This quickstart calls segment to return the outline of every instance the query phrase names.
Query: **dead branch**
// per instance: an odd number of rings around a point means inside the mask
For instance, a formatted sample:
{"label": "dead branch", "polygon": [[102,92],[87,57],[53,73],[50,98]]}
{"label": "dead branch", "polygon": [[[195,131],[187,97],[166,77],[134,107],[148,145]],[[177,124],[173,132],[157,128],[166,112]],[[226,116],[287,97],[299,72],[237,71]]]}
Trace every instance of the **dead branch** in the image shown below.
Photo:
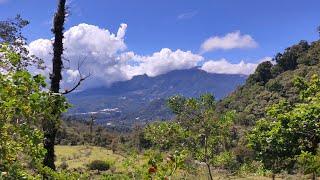
{"label": "dead branch", "polygon": [[65,90],[62,94],[68,94],[72,92],[78,88],[81,84],[84,81],[91,76],[91,75],[90,71],[87,75],[83,76],[80,69],[81,69],[81,67],[84,63],[86,59],[87,58],[82,58],[84,59],[80,59],[82,60],[78,62],[77,69],[79,74],[79,78],[80,77],[78,82],[76,83],[74,87],[69,90]]}

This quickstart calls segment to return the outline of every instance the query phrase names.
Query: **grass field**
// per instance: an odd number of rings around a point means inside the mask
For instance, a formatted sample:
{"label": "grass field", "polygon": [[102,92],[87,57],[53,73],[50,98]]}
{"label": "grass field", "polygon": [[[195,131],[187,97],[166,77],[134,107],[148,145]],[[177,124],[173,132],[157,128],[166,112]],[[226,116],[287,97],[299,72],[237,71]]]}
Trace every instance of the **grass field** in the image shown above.
{"label": "grass field", "polygon": [[[100,160],[107,161],[111,163],[111,167],[109,172],[116,173],[123,173],[127,172],[127,171],[123,164],[125,159],[122,155],[117,154],[108,149],[100,147],[88,146],[56,146],[55,150],[56,152],[56,163],[57,167],[61,166],[62,162],[67,163],[68,169],[73,170],[80,170],[87,171],[86,165],[91,162],[95,160]],[[270,177],[254,176],[253,175],[244,177],[239,176],[235,176],[224,173],[225,172],[214,171],[214,179],[230,179],[253,180],[264,180],[271,179]],[[189,174],[188,177],[181,175],[183,174],[178,174],[178,178],[174,179],[188,179],[207,180],[206,168],[200,168],[197,175],[193,175]],[[304,177],[300,176],[278,175],[276,179],[300,180],[301,179],[310,179],[309,175]],[[100,175],[94,174],[95,179],[99,179]]]}
{"label": "grass field", "polygon": [[123,163],[124,157],[118,154],[113,153],[112,151],[101,147],[85,146],[56,146],[56,150],[55,148],[57,158],[56,160],[56,164],[59,168],[63,161],[67,163],[68,165],[68,169],[85,169],[87,164],[95,160],[101,160],[110,162],[117,171],[122,171],[124,170],[122,165]]}

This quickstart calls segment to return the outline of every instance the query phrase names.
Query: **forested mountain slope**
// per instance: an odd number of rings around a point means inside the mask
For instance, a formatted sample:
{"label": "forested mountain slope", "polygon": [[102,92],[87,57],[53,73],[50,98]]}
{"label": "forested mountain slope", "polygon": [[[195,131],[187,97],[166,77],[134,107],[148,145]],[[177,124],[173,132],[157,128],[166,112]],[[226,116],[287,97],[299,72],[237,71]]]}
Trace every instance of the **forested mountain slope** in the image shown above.
{"label": "forested mountain slope", "polygon": [[254,74],[250,75],[245,84],[218,103],[218,111],[237,110],[236,122],[237,124],[246,126],[254,124],[255,121],[265,116],[266,108],[277,103],[282,99],[288,99],[289,102],[293,103],[298,101],[297,90],[293,81],[297,76],[309,78],[314,74],[320,74],[320,41],[315,41],[310,44],[306,41],[302,41],[288,48],[282,53],[277,54],[274,59],[277,64],[273,64],[270,62],[264,62],[259,65]]}

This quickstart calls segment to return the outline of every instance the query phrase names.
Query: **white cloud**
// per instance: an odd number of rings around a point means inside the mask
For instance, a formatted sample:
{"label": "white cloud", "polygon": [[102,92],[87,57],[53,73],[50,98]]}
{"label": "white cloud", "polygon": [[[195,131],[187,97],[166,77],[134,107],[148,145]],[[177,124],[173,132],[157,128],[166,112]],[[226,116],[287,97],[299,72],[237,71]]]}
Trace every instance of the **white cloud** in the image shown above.
{"label": "white cloud", "polygon": [[[118,30],[117,34],[110,33],[107,29],[103,29],[96,26],[85,24],[80,24],[70,28],[64,34],[64,44],[65,50],[63,56],[63,58],[69,60],[64,62],[64,66],[71,69],[64,72],[65,77],[64,82],[66,86],[74,79],[77,71],[78,63],[84,62],[81,68],[83,74],[87,74],[90,72],[95,75],[85,83],[88,87],[105,84],[109,84],[115,81],[122,80],[126,77],[121,75],[121,68],[118,66],[119,62],[117,62],[116,57],[126,49],[126,45],[124,42],[124,38],[127,26],[126,24],[121,24]],[[48,39],[39,39],[29,43],[29,49],[31,53],[43,59],[48,68],[45,72],[41,72],[47,75],[51,71],[52,45],[52,41]]]}
{"label": "white cloud", "polygon": [[213,61],[215,60],[210,60],[206,62],[202,65],[201,69],[209,73],[228,74],[239,74],[248,75],[254,72],[258,64],[250,63],[246,63],[243,61],[239,62],[241,63],[233,64],[229,62],[225,59],[219,59],[221,60]]}
{"label": "white cloud", "polygon": [[120,26],[120,27],[117,33],[117,38],[123,39],[125,35],[127,27],[127,24],[122,23]]}
{"label": "white cloud", "polygon": [[66,71],[67,76],[68,74],[67,78],[67,82],[70,83],[71,83],[78,79],[80,74],[79,70],[75,70],[69,69]]}
{"label": "white cloud", "polygon": [[[90,72],[93,75],[84,83],[86,87],[92,87],[96,86],[109,85],[114,82],[132,79],[132,76],[146,74],[150,76],[155,76],[166,73],[172,70],[193,68],[204,58],[202,56],[191,53],[193,52],[179,50],[173,51],[167,48],[164,48],[158,52],[156,52],[149,56],[141,56],[129,51],[126,51],[126,45],[124,41],[127,25],[125,24],[121,24],[116,34],[110,33],[107,29],[102,29],[96,26],[85,24],[78,24],[80,25],[69,28],[64,34],[65,37],[64,42],[65,50],[63,57],[68,60],[64,62],[64,67],[71,67],[64,72],[64,88],[70,87],[79,74],[76,68],[79,62],[85,60],[81,69],[82,74],[86,74]],[[48,68],[46,71],[40,73],[48,75],[51,70],[52,46],[52,41],[47,39],[39,39],[29,43],[29,48],[31,53],[45,60]]]}
{"label": "white cloud", "polygon": [[192,12],[183,13],[178,15],[177,18],[179,20],[185,19],[189,19],[197,15],[198,13],[198,11],[190,11]]}
{"label": "white cloud", "polygon": [[52,50],[52,41],[47,39],[37,39],[39,40],[32,41],[29,45],[29,50],[31,54],[34,54],[46,60],[51,57],[53,51]]}
{"label": "white cloud", "polygon": [[268,56],[263,58],[259,60],[258,59],[258,63],[263,63],[261,62],[269,61],[273,63],[274,63],[273,60],[273,58]]}
{"label": "white cloud", "polygon": [[132,58],[133,62],[139,63],[135,66],[127,65],[125,69],[129,77],[142,74],[146,74],[151,77],[166,73],[173,70],[189,69],[197,66],[199,62],[203,60],[202,56],[194,54],[190,51],[183,51],[179,49],[175,51],[173,51],[167,48],[164,48],[158,52],[156,52],[150,56],[140,56],[136,55]]}
{"label": "white cloud", "polygon": [[254,48],[258,46],[257,42],[249,35],[245,34],[246,35],[241,35],[240,31],[234,31],[236,32],[229,33],[222,37],[216,36],[211,37],[203,42],[200,48],[201,53],[203,53],[220,49],[226,50],[240,48],[240,49],[245,48]]}
{"label": "white cloud", "polygon": [[[121,24],[116,34],[112,33],[105,29],[92,25],[84,24],[80,24],[67,30],[64,34],[65,38],[64,43],[65,50],[63,55],[64,59],[69,60],[64,62],[65,70],[63,73],[63,81],[62,88],[67,89],[73,86],[74,82],[79,78],[79,72],[77,68],[78,64],[84,62],[80,70],[83,75],[91,73],[90,78],[85,81],[83,88],[87,88],[101,86],[107,86],[115,82],[120,81],[128,80],[137,75],[147,74],[152,77],[169,72],[173,70],[179,70],[197,67],[205,60],[203,56],[195,54],[190,51],[184,51],[179,49],[174,51],[168,48],[164,48],[150,55],[138,55],[131,51],[127,51],[127,47],[124,40],[127,28],[127,24]],[[210,73],[241,74],[247,75],[253,72],[258,64],[241,62],[237,64],[229,63],[225,58],[217,61],[210,60],[206,62],[199,68]],[[32,70],[36,73],[41,73],[48,76],[52,66],[52,40],[46,39],[39,39],[29,43],[29,49],[31,53],[43,59],[48,68],[44,71]],[[266,58],[263,60],[269,60],[272,58]],[[244,37],[242,35],[240,39]]]}
{"label": "white cloud", "polygon": [[256,61],[258,63],[247,63],[244,61],[243,60],[238,63],[232,64],[234,63],[231,63],[227,60],[223,58],[224,59],[216,60],[211,60],[207,61],[199,68],[209,73],[226,74],[239,74],[248,75],[252,74],[260,63],[267,61],[272,61],[272,59],[274,58],[266,56],[268,57],[265,57]]}
{"label": "white cloud", "polygon": [[122,23],[119,29],[117,35],[110,33],[107,29],[102,29],[96,26],[85,24],[79,24],[78,26],[74,26],[64,33],[65,38],[64,41],[66,49],[66,56],[80,55],[78,54],[85,55],[90,55],[94,57],[99,57],[99,56],[104,58],[106,56],[110,57],[114,55],[118,52],[126,49],[126,45],[124,42],[124,37],[127,25]]}

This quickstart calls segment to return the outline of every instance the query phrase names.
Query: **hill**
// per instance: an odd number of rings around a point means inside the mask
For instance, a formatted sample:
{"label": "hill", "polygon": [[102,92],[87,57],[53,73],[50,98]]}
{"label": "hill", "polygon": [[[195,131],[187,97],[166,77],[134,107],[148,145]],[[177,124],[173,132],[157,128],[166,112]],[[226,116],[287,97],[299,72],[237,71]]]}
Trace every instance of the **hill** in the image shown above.
{"label": "hill", "polygon": [[288,48],[282,53],[278,53],[275,57],[276,64],[272,64],[271,62],[265,62],[260,64],[257,68],[256,72],[248,77],[246,83],[228,96],[220,101],[218,104],[218,111],[223,112],[229,110],[236,110],[237,114],[236,123],[240,125],[249,126],[253,125],[255,121],[265,116],[266,108],[278,102],[282,99],[287,99],[290,103],[294,103],[298,101],[297,90],[294,86],[294,79],[298,76],[308,79],[314,74],[320,74],[320,41],[315,41],[310,44],[306,41],[302,41]]}

